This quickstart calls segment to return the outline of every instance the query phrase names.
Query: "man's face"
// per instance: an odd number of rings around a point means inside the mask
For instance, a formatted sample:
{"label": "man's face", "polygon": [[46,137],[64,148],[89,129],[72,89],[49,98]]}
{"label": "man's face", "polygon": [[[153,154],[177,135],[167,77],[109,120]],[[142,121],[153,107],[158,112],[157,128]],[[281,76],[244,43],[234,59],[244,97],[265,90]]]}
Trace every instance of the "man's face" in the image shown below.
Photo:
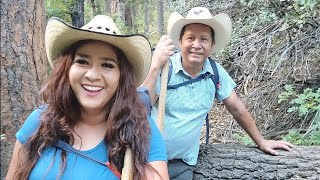
{"label": "man's face", "polygon": [[205,60],[210,54],[211,49],[214,45],[211,34],[211,29],[209,26],[202,24],[190,24],[185,27],[185,29],[184,33],[182,36],[180,40],[180,46],[182,58],[185,63],[190,64],[199,64],[203,65],[203,64]]}

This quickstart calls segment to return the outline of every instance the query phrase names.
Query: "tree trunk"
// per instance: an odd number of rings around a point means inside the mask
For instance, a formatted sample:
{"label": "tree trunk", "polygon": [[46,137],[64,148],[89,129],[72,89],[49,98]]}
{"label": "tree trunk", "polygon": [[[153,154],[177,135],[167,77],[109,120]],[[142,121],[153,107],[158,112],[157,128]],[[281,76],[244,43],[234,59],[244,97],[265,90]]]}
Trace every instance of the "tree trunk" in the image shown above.
{"label": "tree trunk", "polygon": [[158,33],[160,37],[163,35],[164,35],[164,11],[163,13],[164,9],[163,0],[157,0],[157,6],[158,22]]}
{"label": "tree trunk", "polygon": [[72,13],[71,15],[73,26],[77,27],[81,28],[80,27],[84,26],[84,0],[77,0],[77,2],[76,0],[73,8],[72,6]]}
{"label": "tree trunk", "polygon": [[201,145],[198,163],[194,172],[194,180],[215,179],[262,179],[266,180],[277,179],[309,179],[320,180],[320,146],[305,146],[296,147],[290,152],[278,150],[279,154],[278,156],[272,156],[264,153],[255,147],[251,147],[231,144],[211,144],[207,145]]}
{"label": "tree trunk", "polygon": [[31,111],[39,105],[41,101],[39,95],[39,91],[42,84],[45,80],[47,76],[48,64],[45,53],[44,42],[44,29],[45,25],[44,2],[41,0],[33,1],[35,0],[5,0],[0,2],[1,12],[1,180],[5,175],[10,161],[15,140],[15,134],[27,117]]}
{"label": "tree trunk", "polygon": [[111,12],[109,13],[113,14],[116,14],[118,9],[119,0],[111,0],[111,7],[110,8]]}
{"label": "tree trunk", "polygon": [[131,6],[129,2],[125,2],[124,5],[125,9],[124,13],[125,17],[125,24],[131,31],[133,27],[133,23],[131,15],[131,9],[130,5]]}
{"label": "tree trunk", "polygon": [[90,3],[91,1],[92,13],[93,11],[93,16],[97,15],[97,11],[96,7],[95,0],[91,0]]}
{"label": "tree trunk", "polygon": [[137,28],[135,24],[136,24],[135,19],[137,16],[136,8],[136,4],[135,2],[131,2],[130,5],[131,19],[132,26],[133,32],[134,33],[138,33],[138,32]]}
{"label": "tree trunk", "polygon": [[125,3],[120,1],[117,3],[117,11],[119,14],[120,19],[125,22]]}
{"label": "tree trunk", "polygon": [[148,1],[146,0],[143,1],[144,17],[144,24],[145,28],[144,29],[144,33],[145,35],[149,35],[149,22],[150,10],[150,6]]}
{"label": "tree trunk", "polygon": [[111,9],[112,5],[111,7],[111,0],[105,0],[105,7],[104,12],[105,10],[105,14],[110,15],[111,11],[112,7]]}

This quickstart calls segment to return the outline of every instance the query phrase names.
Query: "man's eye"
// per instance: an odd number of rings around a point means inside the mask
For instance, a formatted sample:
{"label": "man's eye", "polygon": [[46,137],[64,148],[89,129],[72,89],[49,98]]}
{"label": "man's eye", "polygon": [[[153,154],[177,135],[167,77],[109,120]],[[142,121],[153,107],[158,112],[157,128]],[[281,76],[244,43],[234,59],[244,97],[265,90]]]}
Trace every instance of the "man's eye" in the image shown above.
{"label": "man's eye", "polygon": [[110,63],[105,63],[101,65],[103,66],[102,67],[110,68],[114,68],[114,65]]}
{"label": "man's eye", "polygon": [[82,64],[87,64],[89,63],[85,60],[79,59],[75,61],[75,63]]}
{"label": "man's eye", "polygon": [[206,38],[202,38],[202,41],[208,41],[208,39]]}

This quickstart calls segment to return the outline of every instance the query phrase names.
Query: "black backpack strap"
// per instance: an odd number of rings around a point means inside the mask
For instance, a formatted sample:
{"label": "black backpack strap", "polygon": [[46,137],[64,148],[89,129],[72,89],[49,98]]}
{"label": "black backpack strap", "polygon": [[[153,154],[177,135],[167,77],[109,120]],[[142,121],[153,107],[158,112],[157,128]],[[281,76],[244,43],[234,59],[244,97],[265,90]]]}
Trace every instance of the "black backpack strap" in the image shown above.
{"label": "black backpack strap", "polygon": [[209,115],[207,112],[206,119],[206,144],[210,143],[209,142]]}
{"label": "black backpack strap", "polygon": [[212,76],[211,77],[212,80],[215,85],[216,89],[219,89],[220,87],[220,82],[219,75],[217,67],[215,60],[214,60],[210,57],[209,56],[209,61],[213,71],[214,75]]}
{"label": "black backpack strap", "polygon": [[212,74],[208,73],[204,73],[206,74],[203,74],[197,77],[198,78],[191,79],[187,81],[174,85],[169,85],[168,84],[167,89],[176,89],[180,87],[185,86],[189,84],[190,84],[203,80],[201,79],[211,78]]}
{"label": "black backpack strap", "polygon": [[168,84],[171,78],[172,72],[173,71],[172,68],[172,63],[170,59],[169,63],[168,74],[168,80],[167,82]]}
{"label": "black backpack strap", "polygon": [[95,162],[104,166],[107,166],[120,180],[121,178],[121,173],[108,162],[103,162],[93,158],[85,154],[78,151],[73,148],[68,144],[63,141],[59,140],[53,145],[61,149],[66,151],[66,152],[75,154],[87,159],[91,161]]}

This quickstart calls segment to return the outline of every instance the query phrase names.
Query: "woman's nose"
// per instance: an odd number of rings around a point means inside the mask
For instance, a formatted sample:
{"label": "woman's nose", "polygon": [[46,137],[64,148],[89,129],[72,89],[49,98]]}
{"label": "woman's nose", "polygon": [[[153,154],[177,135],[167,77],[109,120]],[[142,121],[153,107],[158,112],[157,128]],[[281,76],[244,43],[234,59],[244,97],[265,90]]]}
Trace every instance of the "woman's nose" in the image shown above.
{"label": "woman's nose", "polygon": [[98,69],[96,67],[92,67],[86,72],[85,77],[91,80],[96,80],[100,78],[101,76]]}

